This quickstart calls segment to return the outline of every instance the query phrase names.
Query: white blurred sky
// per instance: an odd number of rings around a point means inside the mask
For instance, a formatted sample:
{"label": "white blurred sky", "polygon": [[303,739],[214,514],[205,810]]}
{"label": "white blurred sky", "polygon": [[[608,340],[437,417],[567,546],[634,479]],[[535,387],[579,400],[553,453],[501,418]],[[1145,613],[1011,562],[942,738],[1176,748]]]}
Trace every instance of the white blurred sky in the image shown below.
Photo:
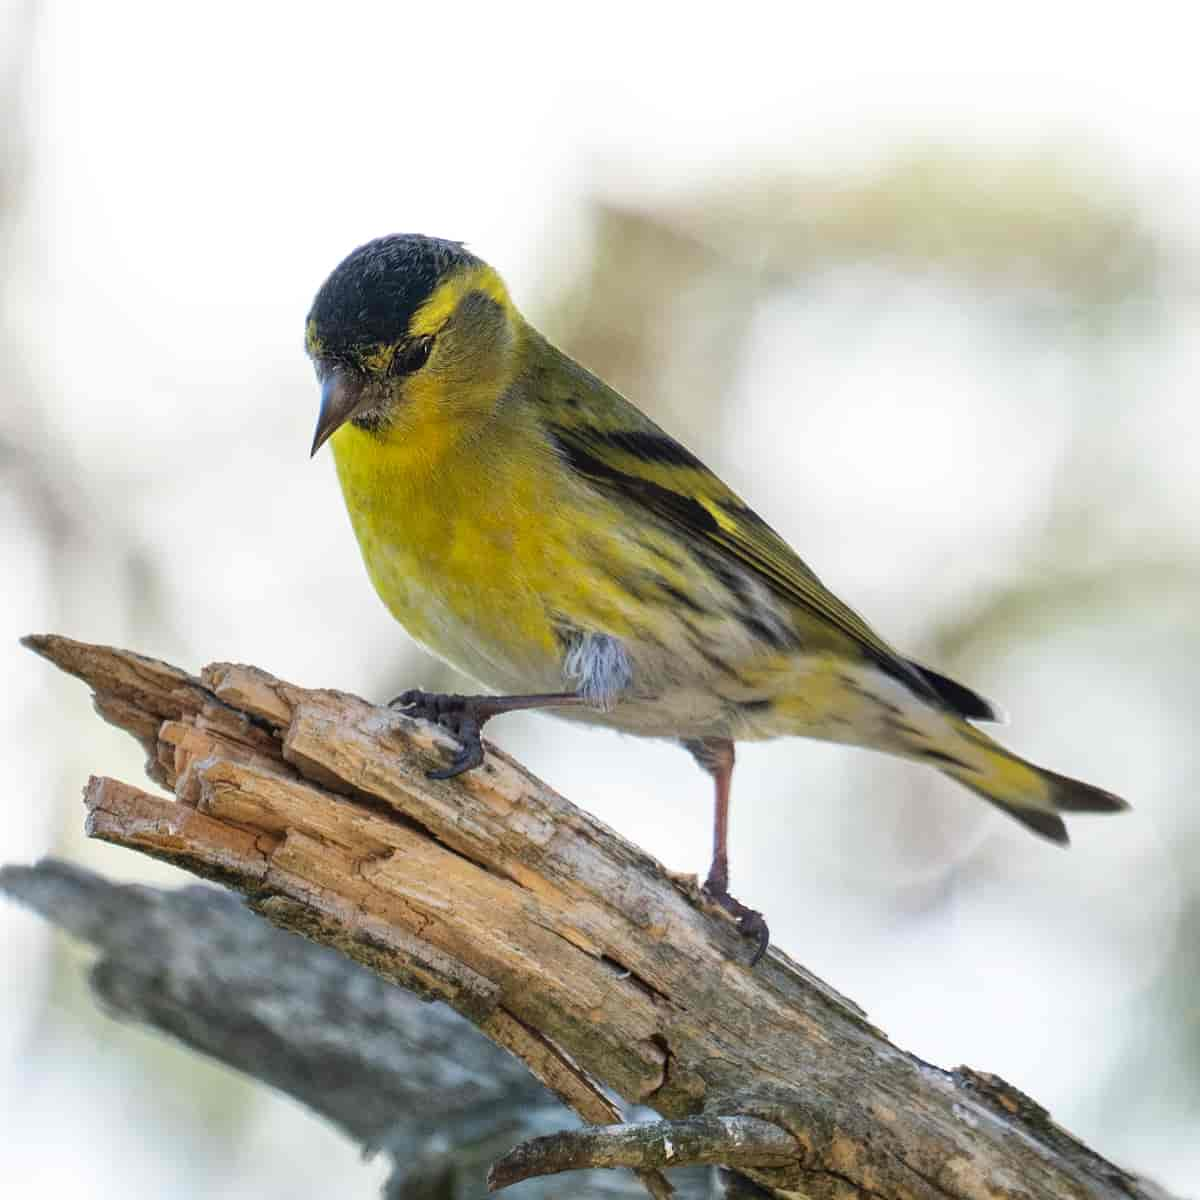
{"label": "white blurred sky", "polygon": [[[130,597],[99,587],[107,530],[152,548],[164,563],[175,636],[139,648],[152,653],[250,659],[298,680],[364,690],[395,631],[363,576],[327,461],[306,461],[316,396],[301,350],[302,320],[313,291],[340,256],[369,236],[400,229],[463,238],[499,267],[531,316],[588,258],[579,200],[594,190],[635,198],[667,193],[765,161],[815,170],[867,167],[916,139],[987,149],[1081,144],[1124,172],[1156,223],[1196,247],[1200,159],[1194,27],[1187,6],[1005,5],[726,5],[703,17],[695,6],[459,4],[46,4],[39,16],[27,111],[34,158],[9,305],[47,409],[46,442],[99,508],[93,565],[64,600],[16,510],[2,513],[3,556],[19,586],[0,594],[0,666],[15,702],[0,717],[9,788],[0,859],[28,859],[52,846],[60,831],[51,800],[94,769],[137,779],[138,757],[87,718],[77,684],[46,692],[47,671],[12,643],[54,617],[70,635],[120,643],[133,637]],[[845,897],[881,889],[803,806],[789,811],[787,827],[755,825],[748,800],[734,800],[735,876],[755,863],[754,901],[773,915],[782,943],[861,1001],[902,1043],[949,1066],[961,1060],[1011,1077],[1060,1111],[1087,1116],[1083,1061],[1112,1031],[1108,1006],[1146,982],[1166,948],[1173,879],[1163,875],[1153,906],[1132,909],[1117,883],[1165,834],[1150,820],[1117,833],[1086,825],[1070,860],[1013,832],[967,883],[923,878],[920,853],[896,865],[903,893],[892,925]],[[985,361],[951,299],[912,295],[860,345],[847,338],[864,284],[762,313],[739,393],[753,417],[755,395],[787,396],[796,425],[863,448],[862,474],[890,498],[885,511],[829,461],[789,475],[787,426],[746,423],[723,463],[757,506],[786,529],[788,495],[842,505],[858,549],[835,560],[842,529],[803,551],[882,624],[889,590],[918,584],[957,551],[961,517],[942,498],[972,485],[962,442],[1021,461],[1020,485],[1034,487],[1053,466],[1029,422],[1062,420],[1072,367],[1051,354],[1008,378],[982,378]],[[708,799],[703,780],[669,747],[636,748],[657,793],[647,798],[628,743],[560,729],[551,761],[539,725],[514,725],[505,743],[551,771],[554,782],[679,870],[705,863]],[[0,1110],[20,1117],[21,1045],[38,1012],[41,926],[7,908],[0,913],[6,944],[27,956],[29,988],[2,998]],[[784,767],[810,791],[842,786],[843,751],[793,744],[749,751],[737,782],[739,798],[767,791]],[[1119,790],[1136,782],[1119,745],[1095,746],[1085,727],[1040,733],[1030,710],[1016,737]],[[0,1177],[56,1136],[48,1111],[84,1111],[88,1081],[62,1079],[24,1117],[24,1151],[0,1149]],[[1200,1150],[1122,1140],[1097,1119],[1108,1148],[1181,1188],[1200,1179]],[[1181,335],[1156,382],[1176,398],[1171,437],[1191,436],[1193,357]],[[895,438],[917,434],[944,441],[943,476],[893,470]],[[78,1197],[123,1194],[80,1156],[59,1160],[55,1186]],[[43,726],[47,703],[74,706],[81,736],[60,772]],[[951,928],[902,919],[948,886],[962,887]],[[912,404],[915,378],[940,404],[892,428],[887,395]],[[982,520],[1016,538],[1025,515],[985,496]],[[813,351],[791,402],[798,363],[769,349],[792,338]],[[1080,964],[1050,991],[1063,945],[1080,936]],[[993,398],[994,423],[981,431],[959,396]],[[873,772],[886,807],[909,767]],[[1095,720],[1136,720],[1115,700],[1097,700]],[[114,875],[136,872],[120,854],[95,859]],[[177,531],[216,514],[199,545]],[[1094,648],[1058,659],[1086,673]],[[883,548],[897,561],[885,579],[872,566]],[[1021,661],[1002,677],[1020,693],[1023,677]],[[963,799],[963,828],[978,817]]]}

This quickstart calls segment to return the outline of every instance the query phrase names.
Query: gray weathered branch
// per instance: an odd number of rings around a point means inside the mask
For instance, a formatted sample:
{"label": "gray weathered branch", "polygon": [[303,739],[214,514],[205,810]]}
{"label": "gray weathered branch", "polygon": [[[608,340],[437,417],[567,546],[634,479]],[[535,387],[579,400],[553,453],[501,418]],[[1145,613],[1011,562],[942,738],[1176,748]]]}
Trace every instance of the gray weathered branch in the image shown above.
{"label": "gray weathered branch", "polygon": [[489,1189],[493,1191],[533,1177],[597,1167],[671,1167],[676,1161],[713,1164],[787,1167],[798,1151],[795,1140],[777,1125],[751,1117],[698,1116],[679,1120],[622,1125],[592,1126],[537,1137],[522,1143],[494,1165],[488,1175]]}
{"label": "gray weathered branch", "polygon": [[[236,888],[270,921],[326,943],[424,996],[440,998],[527,1064],[534,1075],[591,1125],[615,1125],[620,1117],[600,1085],[675,1122],[701,1115],[711,1120],[690,1126],[679,1161],[719,1161],[731,1128],[754,1129],[760,1152],[727,1156],[762,1188],[779,1197],[1148,1197],[1154,1191],[1062,1131],[1039,1106],[994,1076],[933,1068],[892,1045],[854,1006],[775,950],[753,971],[732,924],[652,860],[493,749],[484,768],[455,781],[431,783],[424,771],[454,748],[442,732],[343,693],[296,688],[249,666],[211,665],[199,678],[130,653],[43,636],[27,643],[92,685],[100,714],[138,736],[149,751],[149,774],[175,794],[166,799],[109,779],[93,779],[85,792],[90,834],[152,854]],[[573,1165],[613,1162],[615,1139],[591,1132],[565,1141]],[[625,1144],[619,1161],[640,1166],[650,1190],[661,1193],[662,1140],[648,1136],[640,1159]]]}

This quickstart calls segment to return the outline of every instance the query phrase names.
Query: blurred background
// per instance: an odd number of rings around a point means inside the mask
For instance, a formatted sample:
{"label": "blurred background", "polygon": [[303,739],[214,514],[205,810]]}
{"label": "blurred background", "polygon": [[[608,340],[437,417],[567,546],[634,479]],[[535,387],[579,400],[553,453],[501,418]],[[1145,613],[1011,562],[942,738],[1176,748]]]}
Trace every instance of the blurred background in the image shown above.
{"label": "blurred background", "polygon": [[[501,270],[528,316],[702,455],[895,645],[1001,702],[1013,716],[1004,739],[1023,754],[1129,797],[1132,814],[1072,822],[1073,850],[1045,845],[928,770],[806,741],[744,747],[734,784],[733,891],[770,916],[775,942],[855,1000],[901,1045],[938,1064],[994,1071],[1031,1094],[1104,1155],[1181,1193],[1200,1191],[1200,616],[1196,382],[1200,359],[1200,99],[1184,5],[1104,17],[1095,5],[917,6],[746,6],[708,22],[693,9],[615,3],[572,10],[531,5],[96,5],[0,2],[0,756],[5,766],[0,862],[64,855],[119,879],[184,882],[146,859],[82,840],[79,791],[90,771],[141,781],[141,749],[92,715],[85,690],[15,645],[30,630],[125,645],[196,670],[210,660],[253,661],[286,678],[383,699],[408,686],[463,686],[411,647],[372,594],[326,456],[307,460],[318,395],[302,350],[302,318],[321,279],[350,248],[384,231],[419,231],[463,239]],[[0,1175],[50,1196],[377,1196],[382,1169],[290,1102],[96,1010],[82,981],[83,955],[20,908],[0,906]],[[704,870],[708,854],[710,785],[680,750],[531,717],[498,722],[492,736],[550,782],[676,870]]]}

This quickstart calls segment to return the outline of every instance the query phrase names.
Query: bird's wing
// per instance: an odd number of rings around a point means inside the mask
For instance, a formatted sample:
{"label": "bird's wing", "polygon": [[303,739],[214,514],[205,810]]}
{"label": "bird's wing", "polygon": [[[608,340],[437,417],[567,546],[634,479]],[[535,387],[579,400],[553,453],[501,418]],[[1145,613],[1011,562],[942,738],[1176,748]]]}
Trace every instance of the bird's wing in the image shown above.
{"label": "bird's wing", "polygon": [[923,697],[932,697],[937,693],[918,667],[897,654],[851,609],[827,589],[778,534],[690,452],[607,387],[603,404],[591,403],[566,412],[572,420],[545,424],[549,439],[572,470],[618,503],[638,506],[686,535],[690,542],[752,572],[780,598],[837,629],[889,673],[901,679]]}

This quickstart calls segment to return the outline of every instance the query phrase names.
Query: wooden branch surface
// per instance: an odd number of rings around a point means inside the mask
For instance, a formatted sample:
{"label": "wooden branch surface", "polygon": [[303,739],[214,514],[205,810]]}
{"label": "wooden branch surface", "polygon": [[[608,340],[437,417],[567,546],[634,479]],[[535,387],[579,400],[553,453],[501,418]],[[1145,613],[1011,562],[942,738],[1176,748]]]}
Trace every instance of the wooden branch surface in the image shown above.
{"label": "wooden branch surface", "polygon": [[[618,1119],[597,1083],[682,1124],[678,1144],[705,1162],[702,1129],[686,1118],[754,1118],[743,1129],[774,1127],[759,1149],[740,1147],[736,1166],[771,1195],[821,1200],[850,1197],[1152,1197],[1162,1193],[1104,1160],[1055,1124],[1041,1107],[993,1075],[936,1068],[894,1047],[855,1006],[775,950],[753,971],[733,924],[647,856],[491,747],[482,769],[446,783],[425,778],[455,747],[442,731],[342,692],[298,688],[253,667],[214,663],[198,677],[130,652],[48,636],[25,639],[28,646],[92,686],[98,713],[143,741],[151,777],[174,793],[168,799],[111,779],[93,778],[85,789],[88,834],[162,858],[241,891],[268,920],[333,947],[424,997],[442,999],[528,1065],[533,1074],[592,1125]],[[564,1160],[581,1165],[578,1142]],[[648,1151],[645,1170],[663,1161]],[[780,1155],[781,1132],[793,1150]]]}

